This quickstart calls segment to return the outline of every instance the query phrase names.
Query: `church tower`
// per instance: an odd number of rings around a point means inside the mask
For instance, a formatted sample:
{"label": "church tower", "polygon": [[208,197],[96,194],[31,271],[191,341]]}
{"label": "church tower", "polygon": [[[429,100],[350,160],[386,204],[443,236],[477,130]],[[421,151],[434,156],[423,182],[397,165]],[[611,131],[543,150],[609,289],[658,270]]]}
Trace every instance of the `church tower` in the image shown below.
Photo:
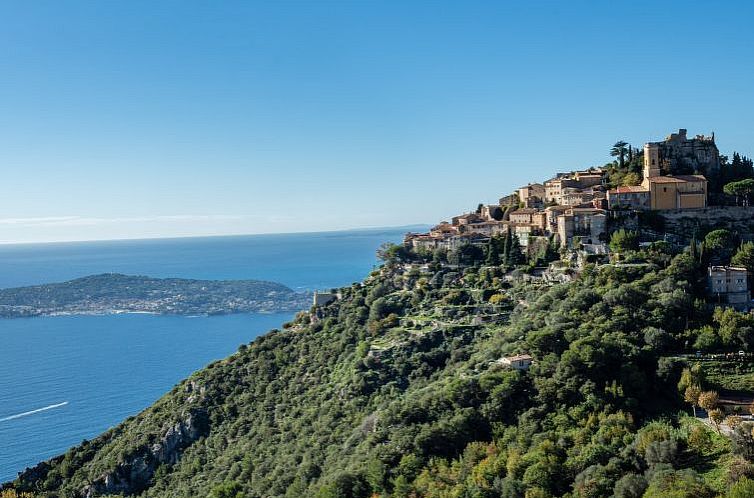
{"label": "church tower", "polygon": [[644,147],[644,156],[643,179],[642,183],[645,187],[649,187],[649,179],[662,175],[660,166],[659,149],[659,144],[655,143],[647,143]]}

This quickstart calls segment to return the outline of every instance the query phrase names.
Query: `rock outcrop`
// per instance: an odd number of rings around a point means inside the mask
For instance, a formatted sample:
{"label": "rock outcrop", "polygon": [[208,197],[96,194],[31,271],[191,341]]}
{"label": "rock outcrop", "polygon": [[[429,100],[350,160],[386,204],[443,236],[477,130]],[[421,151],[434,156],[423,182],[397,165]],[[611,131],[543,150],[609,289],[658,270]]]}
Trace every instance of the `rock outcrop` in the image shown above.
{"label": "rock outcrop", "polygon": [[194,409],[185,414],[182,419],[167,428],[159,442],[148,447],[144,447],[124,462],[119,464],[113,469],[82,489],[81,494],[84,498],[90,498],[110,494],[123,494],[128,495],[137,493],[147,487],[158,467],[163,464],[173,465],[178,462],[184,450],[197,440],[209,432],[209,418],[206,411],[202,409]]}

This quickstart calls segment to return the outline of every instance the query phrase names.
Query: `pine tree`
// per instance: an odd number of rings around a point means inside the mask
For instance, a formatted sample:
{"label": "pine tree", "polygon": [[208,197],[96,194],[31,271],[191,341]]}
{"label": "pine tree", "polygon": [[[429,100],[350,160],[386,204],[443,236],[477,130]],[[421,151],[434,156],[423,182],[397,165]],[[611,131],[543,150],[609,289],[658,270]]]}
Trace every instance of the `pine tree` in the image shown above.
{"label": "pine tree", "polygon": [[509,240],[509,248],[507,258],[507,266],[514,267],[524,262],[524,256],[521,250],[521,246],[518,237],[510,233]]}

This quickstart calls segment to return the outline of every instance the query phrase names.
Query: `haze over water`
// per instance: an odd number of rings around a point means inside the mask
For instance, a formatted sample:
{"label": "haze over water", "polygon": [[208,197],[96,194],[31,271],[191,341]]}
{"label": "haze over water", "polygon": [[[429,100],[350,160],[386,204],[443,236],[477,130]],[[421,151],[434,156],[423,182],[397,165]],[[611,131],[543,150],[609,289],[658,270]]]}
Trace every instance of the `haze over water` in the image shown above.
{"label": "haze over water", "polygon": [[[0,320],[0,482],[12,479],[24,468],[66,451],[71,446],[93,437],[143,409],[192,372],[235,351],[237,347],[293,318],[291,313],[195,317],[140,315],[72,316]],[[279,282],[298,290],[326,289],[360,281],[377,263],[374,252],[383,241],[399,242],[406,229],[374,229],[342,232],[58,244],[0,246],[0,288],[54,282],[104,272],[117,272],[152,276],[210,279],[261,279]]]}

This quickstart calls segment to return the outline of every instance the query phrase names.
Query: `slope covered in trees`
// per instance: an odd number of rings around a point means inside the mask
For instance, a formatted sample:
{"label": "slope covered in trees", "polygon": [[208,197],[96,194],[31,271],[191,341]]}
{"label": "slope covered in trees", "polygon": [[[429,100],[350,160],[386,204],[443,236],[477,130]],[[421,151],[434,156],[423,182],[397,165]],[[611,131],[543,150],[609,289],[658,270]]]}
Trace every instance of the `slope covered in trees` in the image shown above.
{"label": "slope covered in trees", "polygon": [[[24,473],[15,484],[16,490],[57,497],[127,495],[150,497],[478,497],[618,496],[677,497],[749,496],[751,485],[754,442],[743,433],[735,445],[691,417],[678,388],[687,360],[677,357],[703,334],[726,335],[725,326],[702,301],[703,268],[694,253],[668,254],[665,244],[632,254],[630,264],[589,267],[568,284],[506,283],[504,267],[480,262],[466,266],[404,262],[412,255],[393,250],[390,261],[361,284],[343,289],[343,298],[313,313],[301,313],[294,322],[240,347],[237,353],[194,374],[145,411],[100,436]],[[530,353],[536,361],[527,373],[503,368],[498,361],[503,355]]]}

